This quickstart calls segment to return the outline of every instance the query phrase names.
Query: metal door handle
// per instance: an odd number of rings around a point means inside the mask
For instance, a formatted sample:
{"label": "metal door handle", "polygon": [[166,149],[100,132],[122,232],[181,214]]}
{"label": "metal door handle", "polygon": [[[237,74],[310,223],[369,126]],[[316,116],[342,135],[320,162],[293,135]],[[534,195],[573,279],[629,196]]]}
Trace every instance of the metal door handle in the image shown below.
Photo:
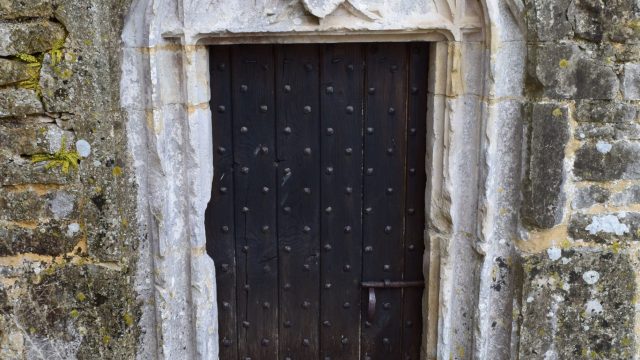
{"label": "metal door handle", "polygon": [[383,281],[376,281],[362,282],[361,286],[369,289],[368,292],[368,309],[367,313],[369,322],[373,321],[375,315],[376,305],[376,299],[375,288],[394,288],[417,287],[424,287],[424,281],[395,281],[385,280]]}

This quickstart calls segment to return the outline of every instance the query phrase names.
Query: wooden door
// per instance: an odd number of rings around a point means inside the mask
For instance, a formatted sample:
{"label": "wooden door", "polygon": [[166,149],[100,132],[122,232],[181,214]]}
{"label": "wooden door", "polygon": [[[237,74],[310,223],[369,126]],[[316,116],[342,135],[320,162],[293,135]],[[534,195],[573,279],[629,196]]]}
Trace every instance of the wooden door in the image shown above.
{"label": "wooden door", "polygon": [[206,213],[207,251],[215,261],[219,311],[220,358],[249,360],[292,359],[419,359],[421,338],[422,269],[424,217],[426,107],[427,103],[427,43],[371,43],[359,44],[214,46],[210,52],[214,162],[214,178],[211,200]]}

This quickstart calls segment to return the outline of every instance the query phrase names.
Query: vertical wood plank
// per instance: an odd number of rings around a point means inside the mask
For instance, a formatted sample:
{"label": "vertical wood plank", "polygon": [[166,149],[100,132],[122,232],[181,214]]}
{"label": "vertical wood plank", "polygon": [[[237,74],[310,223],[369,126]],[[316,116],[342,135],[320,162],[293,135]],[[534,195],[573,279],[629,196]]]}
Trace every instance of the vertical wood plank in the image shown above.
{"label": "vertical wood plank", "polygon": [[229,51],[229,47],[220,46],[211,49],[210,56],[211,96],[210,107],[212,111],[212,133],[214,148],[213,156],[214,176],[210,202],[205,213],[205,227],[207,239],[207,252],[213,258],[216,268],[217,295],[219,326],[219,341],[220,357],[224,359],[237,359],[236,304],[236,289],[234,204],[233,161],[231,89],[231,77]]}
{"label": "vertical wood plank", "polygon": [[280,293],[279,313],[280,317],[280,337],[279,342],[281,359],[317,359],[319,355],[318,317],[319,313],[319,243],[320,225],[319,220],[320,192],[319,179],[320,175],[319,130],[320,123],[318,49],[316,45],[289,45],[276,47],[276,96],[278,159],[278,202],[279,206],[278,225]]}
{"label": "vertical wood plank", "polygon": [[278,358],[278,269],[276,223],[276,204],[275,133],[274,73],[273,50],[271,45],[243,45],[234,47],[232,53],[232,71],[233,77],[232,90],[233,104],[235,179],[236,246],[237,262],[239,357],[244,358],[268,360]]}
{"label": "vertical wood plank", "polygon": [[[364,243],[365,247],[363,273],[364,279],[370,281],[388,280],[393,281],[402,280],[403,271],[405,194],[403,190],[405,183],[406,119],[407,63],[406,45],[398,43],[385,43],[383,44],[368,44],[366,54],[366,99],[364,149],[365,174],[364,179]],[[398,289],[376,289],[377,303],[375,319],[363,322],[363,330],[362,359],[401,359],[401,351],[402,291]],[[363,306],[363,314],[366,318],[366,306]]]}
{"label": "vertical wood plank", "polygon": [[362,249],[362,163],[363,86],[364,70],[361,44],[325,45],[321,60],[322,78],[321,82],[322,130],[320,135],[322,151],[322,172],[321,176],[322,196],[322,245],[321,266],[322,270],[321,309],[321,359],[355,359],[359,358],[360,328],[360,292]]}
{"label": "vertical wood plank", "polygon": [[[425,224],[425,192],[426,176],[425,169],[426,135],[428,43],[413,43],[409,45],[409,71],[408,112],[407,162],[405,228],[404,273],[404,279],[409,281],[424,280],[423,273],[423,264],[424,242],[423,235]],[[422,325],[422,296],[425,288],[404,288],[403,297],[403,360],[419,360],[420,352]]]}

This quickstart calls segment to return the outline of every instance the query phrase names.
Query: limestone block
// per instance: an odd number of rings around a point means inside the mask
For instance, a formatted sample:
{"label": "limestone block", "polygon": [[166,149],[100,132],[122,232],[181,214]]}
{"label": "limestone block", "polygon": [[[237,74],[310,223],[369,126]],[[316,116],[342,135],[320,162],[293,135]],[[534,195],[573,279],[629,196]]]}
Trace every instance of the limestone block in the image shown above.
{"label": "limestone block", "polygon": [[607,181],[621,179],[640,179],[640,144],[632,141],[616,141],[611,143],[604,141],[599,141],[596,143],[586,143],[576,152],[573,170],[575,176],[582,180],[599,181]]}
{"label": "limestone block", "polygon": [[0,0],[0,18],[8,19],[29,18],[37,17],[48,18],[52,16],[53,12],[52,0],[29,0],[25,1],[9,0]]}
{"label": "limestone block", "polygon": [[0,208],[4,210],[0,214],[0,220],[15,221],[36,221],[48,219],[63,220],[68,220],[78,215],[75,196],[64,190],[55,190],[42,194],[38,191],[33,190],[19,191],[6,190],[5,188],[0,188]]}
{"label": "limestone block", "polygon": [[626,122],[631,122],[635,120],[637,111],[637,107],[631,104],[618,101],[580,100],[576,102],[576,114],[575,119],[579,122],[617,123]]}
{"label": "limestone block", "polygon": [[63,141],[64,141],[67,148],[74,143],[75,138],[72,132],[63,130],[55,124],[49,123],[30,123],[24,124],[12,122],[0,123],[0,148],[17,155],[26,156],[30,156],[39,153],[54,153],[59,150]]}
{"label": "limestone block", "polygon": [[0,89],[0,118],[7,117],[18,117],[28,115],[44,113],[43,107],[35,91],[21,88],[13,89],[7,88],[5,89]]}
{"label": "limestone block", "polygon": [[571,0],[541,0],[528,2],[532,8],[527,12],[528,16],[527,20],[530,35],[534,40],[545,41],[557,40],[566,38],[573,34],[572,26],[567,17],[567,12],[571,3]]}
{"label": "limestone block", "polygon": [[574,195],[572,203],[572,208],[576,209],[580,209],[589,207],[593,205],[598,204],[605,203],[609,199],[610,195],[610,191],[602,187],[596,185],[593,185],[577,189]]}
{"label": "limestone block", "polygon": [[569,233],[572,238],[576,240],[580,239],[586,241],[601,243],[612,243],[618,241],[635,241],[640,240],[640,213],[622,212],[617,213],[605,214],[589,214],[577,213],[572,216],[569,226]]}
{"label": "limestone block", "polygon": [[523,221],[529,225],[542,228],[550,228],[557,224],[562,218],[564,203],[564,195],[562,189],[564,178],[564,149],[569,138],[568,117],[568,110],[566,106],[552,103],[534,104],[531,111],[531,122],[530,149],[528,165],[528,175],[525,181],[525,185],[522,212]]}
{"label": "limestone block", "polygon": [[29,65],[25,63],[20,61],[16,61],[0,58],[0,86],[6,86],[4,85],[12,84],[29,79],[30,77],[30,70]]}
{"label": "limestone block", "polygon": [[43,52],[52,49],[53,45],[65,37],[65,30],[60,24],[49,21],[29,21],[31,22],[8,23],[0,23],[0,56],[9,56],[21,53],[29,54]]}
{"label": "limestone block", "polygon": [[622,81],[622,91],[625,99],[632,100],[640,100],[640,63],[627,63],[624,67],[624,73]]}
{"label": "limestone block", "polygon": [[615,194],[611,197],[611,204],[615,206],[632,205],[640,203],[640,185],[631,185],[622,191]]}
{"label": "limestone block", "polygon": [[522,296],[522,321],[519,355],[520,360],[559,359],[606,359],[613,360],[632,359],[634,352],[635,298],[638,296],[634,278],[638,268],[628,254],[592,249],[569,250],[551,249],[550,251],[527,258],[524,265],[524,284]]}
{"label": "limestone block", "polygon": [[41,222],[34,226],[23,227],[16,225],[9,225],[0,227],[0,256],[11,256],[23,253],[31,253],[54,256],[61,255],[71,251],[81,238],[81,230],[78,222],[68,221],[64,221],[50,220],[45,222]]}

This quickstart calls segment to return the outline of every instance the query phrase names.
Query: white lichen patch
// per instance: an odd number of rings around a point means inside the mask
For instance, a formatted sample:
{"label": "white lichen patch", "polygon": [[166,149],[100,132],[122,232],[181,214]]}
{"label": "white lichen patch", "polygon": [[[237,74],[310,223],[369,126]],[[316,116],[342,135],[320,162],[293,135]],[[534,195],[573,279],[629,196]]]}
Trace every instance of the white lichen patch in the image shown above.
{"label": "white lichen patch", "polygon": [[597,300],[595,299],[591,299],[586,302],[585,307],[585,313],[587,316],[598,315],[602,313],[603,311],[603,307],[601,303]]}
{"label": "white lichen patch", "polygon": [[552,247],[546,250],[549,257],[552,261],[555,261],[561,258],[561,249],[557,247]]}
{"label": "white lichen patch", "polygon": [[85,158],[89,156],[91,151],[91,147],[89,143],[85,140],[81,139],[76,142],[75,147],[76,145],[76,150],[81,157]]}
{"label": "white lichen patch", "polygon": [[80,229],[80,225],[77,223],[72,223],[68,225],[66,235],[69,237],[71,237],[75,235]]}
{"label": "white lichen patch", "polygon": [[590,224],[586,226],[585,230],[589,231],[592,235],[600,232],[613,233],[617,235],[622,235],[629,232],[629,228],[626,224],[620,223],[618,216],[610,215],[597,216],[593,216]]}
{"label": "white lichen patch", "polygon": [[604,141],[598,141],[596,145],[596,147],[597,151],[603,154],[605,154],[611,151],[612,147],[613,146],[609,143]]}
{"label": "white lichen patch", "polygon": [[63,191],[58,191],[53,199],[48,202],[48,207],[52,214],[55,219],[61,219],[66,217],[73,211],[74,207],[74,197],[68,193]]}
{"label": "white lichen patch", "polygon": [[600,278],[600,274],[596,271],[590,270],[583,273],[583,279],[587,284],[592,285],[596,283]]}

